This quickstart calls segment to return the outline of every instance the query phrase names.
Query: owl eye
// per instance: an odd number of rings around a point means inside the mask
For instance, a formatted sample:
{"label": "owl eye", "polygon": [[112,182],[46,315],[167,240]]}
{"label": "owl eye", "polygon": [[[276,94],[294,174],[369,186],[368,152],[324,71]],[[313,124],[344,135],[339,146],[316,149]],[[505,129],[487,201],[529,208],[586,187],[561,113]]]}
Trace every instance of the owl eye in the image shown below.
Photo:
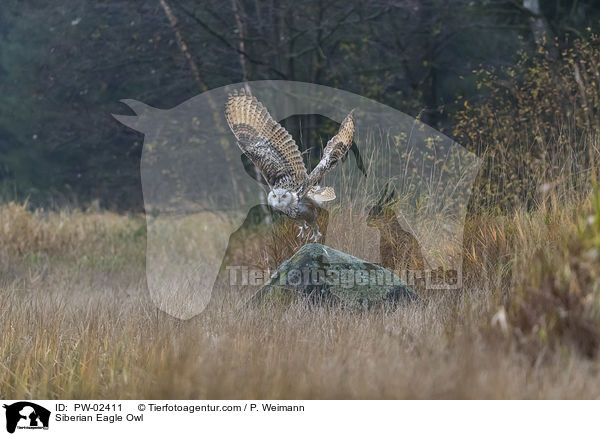
{"label": "owl eye", "polygon": [[282,198],[286,198],[287,197],[287,193],[284,193],[282,196]]}

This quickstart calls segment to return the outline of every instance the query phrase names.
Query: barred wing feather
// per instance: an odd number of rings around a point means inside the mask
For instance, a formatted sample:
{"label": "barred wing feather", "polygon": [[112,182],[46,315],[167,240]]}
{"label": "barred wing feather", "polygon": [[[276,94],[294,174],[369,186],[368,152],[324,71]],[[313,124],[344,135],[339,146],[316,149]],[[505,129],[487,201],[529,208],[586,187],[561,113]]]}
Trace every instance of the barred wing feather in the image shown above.
{"label": "barred wing feather", "polygon": [[343,121],[337,134],[329,140],[324,150],[323,156],[318,164],[312,171],[300,188],[299,193],[299,197],[312,193],[313,189],[325,174],[336,166],[339,161],[347,152],[351,146],[353,141],[355,127],[353,114],[355,110],[352,110]]}
{"label": "barred wing feather", "polygon": [[296,190],[307,178],[307,172],[297,145],[287,130],[274,120],[266,109],[256,98],[242,90],[230,93],[225,112],[227,121],[236,138],[239,147],[258,168],[271,188],[284,188],[290,190]]}

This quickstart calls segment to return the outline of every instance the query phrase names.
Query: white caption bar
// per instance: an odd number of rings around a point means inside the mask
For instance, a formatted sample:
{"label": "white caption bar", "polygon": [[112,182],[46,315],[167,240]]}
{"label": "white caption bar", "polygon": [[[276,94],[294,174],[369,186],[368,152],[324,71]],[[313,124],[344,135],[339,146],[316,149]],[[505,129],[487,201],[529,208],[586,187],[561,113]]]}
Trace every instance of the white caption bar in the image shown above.
{"label": "white caption bar", "polygon": [[4,400],[0,434],[12,433],[23,436],[41,429],[43,435],[89,435],[174,434],[187,433],[224,434],[297,435],[318,434],[381,434],[385,433],[418,434],[502,435],[511,434],[577,434],[596,429],[597,403],[581,401],[516,401],[419,401],[415,402],[401,401],[216,401],[209,400],[193,401],[66,401]]}

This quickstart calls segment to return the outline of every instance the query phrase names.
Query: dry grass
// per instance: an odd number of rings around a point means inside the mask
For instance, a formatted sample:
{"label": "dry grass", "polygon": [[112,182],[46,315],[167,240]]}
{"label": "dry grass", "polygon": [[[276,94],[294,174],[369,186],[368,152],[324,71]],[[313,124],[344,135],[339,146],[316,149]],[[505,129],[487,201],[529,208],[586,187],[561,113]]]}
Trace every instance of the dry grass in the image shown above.
{"label": "dry grass", "polygon": [[[597,327],[598,279],[591,272],[597,264],[585,264],[598,239],[581,219],[595,214],[592,193],[574,197],[551,196],[534,212],[491,216],[481,215],[470,219],[465,230],[465,290],[424,295],[421,303],[395,310],[348,311],[341,308],[308,307],[301,301],[286,307],[276,306],[249,308],[245,311],[205,313],[189,321],[178,321],[156,310],[148,296],[144,271],[145,238],[144,219],[97,212],[32,213],[18,204],[0,206],[0,396],[10,398],[500,398],[597,398],[600,387],[599,363],[592,349],[598,334],[593,328],[580,330],[580,325]],[[576,267],[589,271],[583,283]],[[573,282],[585,288],[574,294]],[[562,271],[570,264],[571,275]]]}
{"label": "dry grass", "polygon": [[[592,185],[597,178],[600,159],[598,77],[598,36],[581,39],[552,62],[549,56],[521,56],[518,63],[503,73],[481,72],[482,102],[463,102],[465,110],[458,113],[455,135],[483,159],[464,231],[463,253],[463,290],[422,293],[420,302],[393,310],[375,309],[362,311],[308,305],[302,301],[236,310],[208,311],[188,321],[177,320],[156,309],[148,292],[145,263],[163,280],[168,295],[182,286],[163,258],[176,264],[180,258],[200,263],[227,244],[223,236],[233,231],[232,219],[210,214],[175,220],[152,219],[148,228],[142,216],[123,216],[95,210],[47,212],[12,203],[0,205],[0,396],[7,398],[154,398],[599,398],[600,384],[600,191]],[[426,146],[419,157],[399,146],[410,143],[414,126],[397,127],[399,137],[386,132],[360,132],[367,142],[380,144],[364,161],[389,163],[392,149],[402,166],[381,174],[404,176],[397,201],[406,201],[414,193],[420,205],[405,218],[416,225],[412,233],[428,248],[455,246],[441,236],[450,214],[436,195],[455,190],[459,181],[451,177],[458,161],[437,159],[437,132],[426,130],[418,133]],[[349,216],[341,213],[339,204],[331,208],[329,243],[361,257],[379,254],[376,246],[369,245],[375,230],[364,225],[364,214],[379,200],[376,174],[386,166],[369,166],[367,178],[345,165],[336,176],[343,183],[335,189],[340,199],[354,198]],[[242,235],[238,240],[241,253],[261,267],[272,267],[290,254],[296,242],[293,225],[278,235]],[[163,250],[146,257],[146,231]],[[431,183],[421,168],[439,168],[439,186]],[[206,239],[191,237],[205,232],[197,223],[219,229]],[[409,128],[410,139],[400,137]],[[200,283],[213,277],[197,277]],[[413,186],[428,188],[411,192]]]}

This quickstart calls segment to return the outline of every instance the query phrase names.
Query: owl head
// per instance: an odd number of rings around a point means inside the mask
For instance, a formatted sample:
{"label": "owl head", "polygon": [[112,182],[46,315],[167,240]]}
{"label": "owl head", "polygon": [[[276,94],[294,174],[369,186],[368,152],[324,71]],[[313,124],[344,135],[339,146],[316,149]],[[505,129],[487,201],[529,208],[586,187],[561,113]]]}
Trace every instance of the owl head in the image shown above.
{"label": "owl head", "polygon": [[285,189],[277,188],[270,191],[267,198],[269,206],[270,206],[277,210],[284,211],[288,209],[294,205],[297,201],[297,195]]}

